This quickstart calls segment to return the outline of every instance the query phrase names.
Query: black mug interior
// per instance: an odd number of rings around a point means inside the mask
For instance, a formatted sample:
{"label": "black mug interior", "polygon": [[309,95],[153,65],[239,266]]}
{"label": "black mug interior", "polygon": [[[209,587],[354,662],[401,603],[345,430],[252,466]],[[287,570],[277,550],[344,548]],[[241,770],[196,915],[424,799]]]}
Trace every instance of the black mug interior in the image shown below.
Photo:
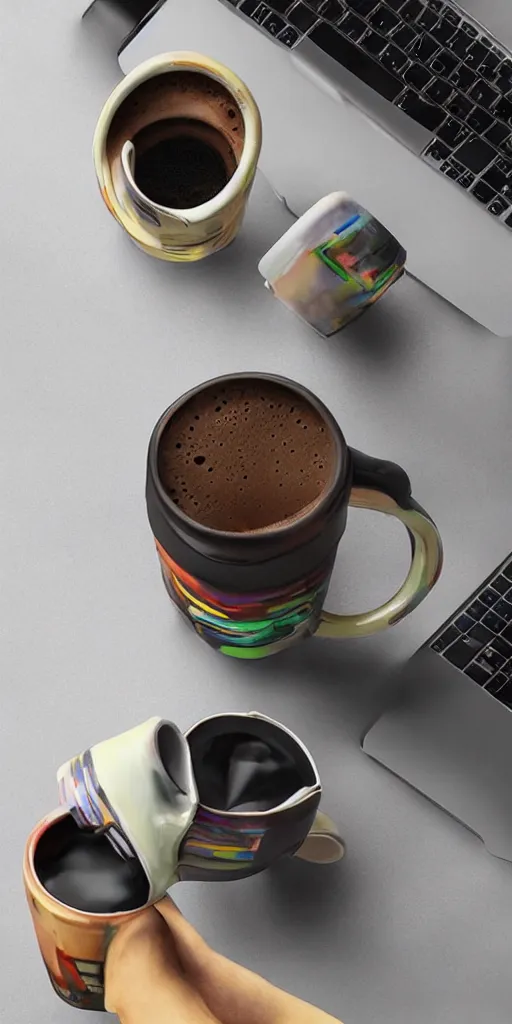
{"label": "black mug interior", "polygon": [[290,735],[279,727],[262,719],[227,715],[210,719],[193,729],[187,736],[190,748],[200,803],[212,809],[229,812],[266,812],[281,804],[302,788],[312,786],[318,781],[312,763],[305,752]]}
{"label": "black mug interior", "polygon": [[103,914],[131,911],[144,907],[149,899],[149,884],[139,860],[133,856],[125,859],[119,855],[106,834],[78,827],[70,813],[59,819],[43,833],[35,851],[34,868],[38,879],[47,892],[60,902],[74,909],[85,912]]}

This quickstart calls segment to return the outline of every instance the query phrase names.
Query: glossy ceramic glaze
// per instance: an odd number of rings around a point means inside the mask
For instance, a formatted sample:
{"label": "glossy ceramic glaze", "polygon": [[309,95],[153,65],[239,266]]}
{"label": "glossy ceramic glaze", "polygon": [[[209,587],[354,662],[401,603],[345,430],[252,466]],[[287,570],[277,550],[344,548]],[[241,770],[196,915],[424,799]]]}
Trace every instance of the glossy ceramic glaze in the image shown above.
{"label": "glossy ceramic glaze", "polygon": [[[201,638],[223,654],[241,659],[255,659],[274,654],[309,636],[344,637],[368,635],[396,623],[418,606],[436,583],[442,567],[442,543],[432,518],[412,499],[410,481],[405,471],[395,464],[370,457],[349,448],[333,416],[316,396],[294,381],[265,374],[240,374],[217,378],[185,394],[163,414],[156,426],[149,444],[146,493],[148,513],[167,593]],[[313,508],[291,523],[248,533],[211,529],[183,512],[163,486],[159,469],[159,446],[167,426],[183,405],[200,392],[215,387],[220,392],[229,381],[253,381],[278,383],[291,396],[307,402],[323,420],[326,430],[331,433],[336,466],[333,479]],[[339,615],[325,611],[324,604],[339,541],[344,533],[348,506],[377,510],[397,518],[405,525],[413,546],[410,570],[400,590],[381,607],[356,615]]]}

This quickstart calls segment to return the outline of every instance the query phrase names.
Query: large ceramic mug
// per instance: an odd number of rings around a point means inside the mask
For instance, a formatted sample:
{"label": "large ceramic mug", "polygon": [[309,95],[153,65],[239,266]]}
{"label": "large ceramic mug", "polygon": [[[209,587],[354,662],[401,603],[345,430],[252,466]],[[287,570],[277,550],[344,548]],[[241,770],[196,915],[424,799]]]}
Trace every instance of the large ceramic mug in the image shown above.
{"label": "large ceramic mug", "polygon": [[[410,480],[403,468],[348,448],[337,422],[319,399],[299,384],[272,375],[246,373],[221,377],[203,384],[178,399],[159,419],[149,443],[146,493],[148,514],[167,592],[203,640],[224,654],[250,660],[271,655],[310,635],[339,638],[368,635],[400,621],[426,597],[438,578],[442,563],[442,542],[431,518],[412,497]],[[398,518],[406,527],[412,546],[411,566],[402,587],[382,606],[354,616],[326,612],[324,605],[339,542],[344,533],[349,505],[378,511]]]}
{"label": "large ceramic mug", "polygon": [[234,239],[240,228],[255,174],[261,146],[261,120],[255,101],[244,83],[230,70],[212,59],[189,51],[159,55],[138,66],[116,87],[103,108],[95,132],[93,148],[96,173],[103,198],[109,210],[137,245],[150,255],[169,261],[189,261],[198,260],[222,249]]}
{"label": "large ceramic mug", "polygon": [[38,942],[54,990],[65,1002],[83,1009],[105,1010],[104,963],[110,939],[122,924],[165,896],[166,890],[179,880],[223,881],[256,875],[287,853],[317,864],[331,863],[343,857],[344,847],[334,823],[318,809],[322,790],[317,770],[304,744],[285,727],[257,713],[217,715],[200,722],[185,735],[172,723],[155,717],[132,730],[96,745],[64,764],[58,773],[61,808],[38,825],[27,841],[24,862],[25,887]]}

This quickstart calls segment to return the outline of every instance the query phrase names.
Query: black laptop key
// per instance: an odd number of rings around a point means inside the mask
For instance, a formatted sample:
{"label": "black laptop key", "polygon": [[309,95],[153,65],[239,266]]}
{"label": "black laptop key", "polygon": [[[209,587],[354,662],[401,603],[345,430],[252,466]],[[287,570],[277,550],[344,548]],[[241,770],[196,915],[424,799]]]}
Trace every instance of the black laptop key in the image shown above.
{"label": "black laptop key", "polygon": [[504,704],[508,707],[510,707],[512,703],[512,682],[508,681],[505,686],[500,689],[496,695],[500,702]]}
{"label": "black laptop key", "polygon": [[415,22],[418,17],[422,12],[424,5],[420,0],[408,0],[400,12],[401,17],[406,21]]}
{"label": "black laptop key", "polygon": [[386,0],[387,6],[396,12],[400,11],[400,8],[404,6],[406,0]]}
{"label": "black laptop key", "polygon": [[500,217],[509,207],[509,202],[501,197],[497,197],[496,199],[492,201],[488,207],[488,211],[496,217]]}
{"label": "black laptop key", "polygon": [[432,28],[431,33],[438,41],[444,45],[449,44],[449,40],[455,35],[456,27],[448,18],[441,18],[437,24]]}
{"label": "black laptop key", "polygon": [[393,34],[393,42],[404,50],[408,50],[412,42],[417,38],[417,34],[411,26],[407,24],[402,24]]}
{"label": "black laptop key", "polygon": [[493,676],[486,686],[486,691],[495,696],[498,695],[500,690],[508,683],[508,679],[506,675],[500,672]]}
{"label": "black laptop key", "polygon": [[495,166],[508,178],[512,178],[512,162],[510,159],[500,156],[495,160]]}
{"label": "black laptop key", "polygon": [[452,180],[458,180],[460,175],[460,171],[449,162],[443,164],[440,169],[442,173]]}
{"label": "black laptop key", "polygon": [[484,59],[483,63],[480,64],[479,69],[479,74],[487,80],[492,81],[495,79],[497,71],[501,58],[498,54],[490,51],[488,51]]}
{"label": "black laptop key", "polygon": [[449,44],[449,48],[453,54],[463,59],[472,44],[472,41],[465,31],[458,30],[451,38]]}
{"label": "black laptop key", "polygon": [[489,144],[482,139],[474,137],[464,142],[457,151],[456,156],[457,160],[464,164],[465,167],[475,173],[478,173],[484,170],[495,156],[495,151]]}
{"label": "black laptop key", "polygon": [[479,685],[484,686],[488,683],[491,677],[488,667],[485,668],[472,661],[464,670],[465,673]]}
{"label": "black laptop key", "polygon": [[497,88],[504,93],[506,93],[512,89],[512,60],[508,59],[502,63],[498,69],[495,81]]}
{"label": "black laptop key", "polygon": [[[247,1],[240,6],[243,13],[248,13],[252,20],[261,26],[271,12],[270,8],[265,4],[260,2],[255,8],[251,0],[245,0]],[[251,9],[249,12],[249,5]]]}
{"label": "black laptop key", "polygon": [[275,13],[283,14],[286,13],[287,9],[292,6],[293,0],[270,0],[271,7]]}
{"label": "black laptop key", "polygon": [[468,65],[474,68],[478,68],[485,58],[487,50],[485,46],[480,42],[475,42],[468,51],[464,59]]}
{"label": "black laptop key", "polygon": [[424,33],[415,40],[408,50],[410,56],[418,60],[423,63],[427,63],[439,49],[439,44],[428,35]]}
{"label": "black laptop key", "polygon": [[244,0],[240,7],[241,11],[248,16],[252,16],[253,14],[260,5],[260,0]]}
{"label": "black laptop key", "polygon": [[313,28],[309,38],[325,52],[385,98],[392,101],[399,95],[403,88],[403,83],[361,50],[354,46],[332,27],[324,23]]}
{"label": "black laptop key", "polygon": [[512,563],[510,563],[502,570],[502,574],[505,578],[509,580],[512,587]]}
{"label": "black laptop key", "polygon": [[502,596],[506,594],[511,588],[511,583],[505,576],[500,574],[499,576],[494,579],[492,585],[495,590]]}
{"label": "black laptop key", "polygon": [[503,193],[506,197],[512,189],[508,178],[494,165],[492,165],[485,173],[482,179],[497,192]]}
{"label": "black laptop key", "polygon": [[388,40],[375,31],[370,30],[362,37],[361,44],[367,52],[375,56],[379,56],[388,44]]}
{"label": "black laptop key", "polygon": [[484,668],[487,666],[492,673],[496,672],[505,664],[505,660],[502,656],[495,652],[491,648],[487,648],[479,654],[475,660],[476,664]]}
{"label": "black laptop key", "polygon": [[454,10],[449,6],[445,5],[442,12],[444,18],[450,22],[454,27],[458,28],[462,21],[461,15]]}
{"label": "black laptop key", "polygon": [[492,647],[502,655],[507,661],[512,658],[512,644],[501,636],[494,637],[492,644]]}
{"label": "black laptop key", "polygon": [[442,105],[451,95],[453,90],[450,84],[440,79],[435,79],[425,91],[427,97],[433,102]]}
{"label": "black laptop key", "polygon": [[455,623],[456,627],[463,633],[469,632],[473,627],[476,628],[474,622],[472,618],[466,614],[461,614],[463,615],[459,616]]}
{"label": "black laptop key", "polygon": [[491,203],[488,208],[489,212],[496,216],[500,217],[504,213],[509,209],[509,201],[502,198],[503,197],[499,197]]}
{"label": "black laptop key", "polygon": [[487,609],[485,605],[477,599],[467,608],[467,613],[473,618],[478,621],[481,620],[486,613]]}
{"label": "black laptop key", "polygon": [[480,107],[476,106],[467,117],[466,120],[467,125],[476,133],[480,135],[484,133],[489,126],[493,124],[493,117],[486,111]]}
{"label": "black laptop key", "polygon": [[438,14],[427,7],[426,6],[417,18],[417,23],[423,28],[428,31],[431,31],[438,21]]}
{"label": "black laptop key", "polygon": [[285,22],[278,14],[271,13],[263,23],[263,27],[272,35],[276,37],[278,36],[285,26]]}
{"label": "black laptop key", "polygon": [[474,104],[471,100],[459,92],[452,97],[447,105],[447,110],[457,118],[462,121],[466,119],[466,118],[473,108]]}
{"label": "black laptop key", "polygon": [[494,671],[500,670],[506,663],[506,658],[501,654],[495,650],[494,645],[484,651],[481,656],[490,664]]}
{"label": "black laptop key", "polygon": [[463,20],[461,23],[461,28],[473,39],[477,38],[478,33],[477,29],[470,23]]}
{"label": "black laptop key", "polygon": [[299,34],[293,27],[287,26],[280,34],[278,38],[286,47],[292,48],[296,43],[299,38]]}
{"label": "black laptop key", "polygon": [[443,657],[458,668],[464,669],[481,649],[477,641],[471,640],[469,637],[465,636],[457,640],[443,652]]}
{"label": "black laptop key", "polygon": [[506,624],[505,620],[494,611],[496,610],[492,610],[485,615],[482,621],[484,625],[498,635]]}
{"label": "black laptop key", "polygon": [[430,81],[432,77],[432,72],[419,63],[413,63],[404,73],[403,77],[406,83],[421,91]]}
{"label": "black laptop key", "polygon": [[476,72],[473,71],[464,64],[459,64],[450,75],[450,81],[463,92],[467,92],[477,79]]}
{"label": "black laptop key", "polygon": [[[349,38],[357,42],[366,30],[366,24],[360,18],[353,14],[350,14],[343,19],[339,26],[342,32]],[[331,31],[327,25],[317,25],[315,32],[320,32],[322,29]],[[332,30],[334,35],[340,38],[339,35]],[[309,38],[313,38],[313,33],[311,33]]]}
{"label": "black laptop key", "polygon": [[512,623],[509,623],[506,627],[502,632],[502,637],[506,640],[512,643]]}
{"label": "black laptop key", "polygon": [[474,102],[483,106],[488,109],[498,97],[498,93],[486,82],[482,79],[478,79],[469,90],[469,95],[474,101]]}
{"label": "black laptop key", "polygon": [[314,24],[317,19],[316,14],[308,8],[303,2],[297,4],[289,14],[288,19],[291,23],[301,31],[306,32]]}
{"label": "black laptop key", "polygon": [[345,9],[342,3],[337,0],[325,0],[325,4],[321,9],[321,13],[322,17],[333,23],[337,23],[345,12]]}
{"label": "black laptop key", "polygon": [[447,50],[441,48],[435,55],[429,63],[433,71],[437,74],[445,77],[449,77],[457,67],[458,61],[456,57]]}
{"label": "black laptop key", "polygon": [[512,127],[512,99],[505,98],[501,98],[493,109],[493,113],[500,119]]}
{"label": "black laptop key", "polygon": [[438,137],[444,142],[453,147],[460,144],[470,136],[470,130],[465,126],[463,126],[453,118],[448,118],[437,132]]}
{"label": "black laptop key", "polygon": [[393,29],[397,28],[400,23],[399,17],[392,11],[391,11],[382,5],[379,5],[369,18],[369,24],[378,31],[385,33],[391,33]]}
{"label": "black laptop key", "polygon": [[378,0],[345,0],[346,6],[351,10],[359,14],[363,17],[367,17],[377,5]]}
{"label": "black laptop key", "polygon": [[439,653],[447,648],[451,644],[460,637],[459,630],[455,626],[451,625],[431,644],[432,649]]}
{"label": "black laptop key", "polygon": [[425,128],[434,132],[439,127],[445,116],[443,111],[437,106],[423,99],[411,90],[408,90],[399,102],[398,106],[402,109],[414,120]]}
{"label": "black laptop key", "polygon": [[496,614],[500,615],[507,623],[512,621],[512,605],[506,599],[501,599],[495,606],[493,610]]}
{"label": "black laptop key", "polygon": [[481,647],[483,647],[495,638],[494,633],[486,627],[480,623],[478,623],[471,628],[468,635]]}
{"label": "black laptop key", "polygon": [[493,587],[489,587],[479,595],[479,599],[485,604],[487,608],[491,608],[495,603],[498,599],[498,594],[491,588]]}
{"label": "black laptop key", "polygon": [[469,172],[466,172],[459,180],[459,185],[468,191],[471,188],[475,180],[475,176]]}
{"label": "black laptop key", "polygon": [[391,44],[390,44],[380,58],[380,63],[389,70],[398,74],[403,67],[408,61],[406,55],[397,47]]}

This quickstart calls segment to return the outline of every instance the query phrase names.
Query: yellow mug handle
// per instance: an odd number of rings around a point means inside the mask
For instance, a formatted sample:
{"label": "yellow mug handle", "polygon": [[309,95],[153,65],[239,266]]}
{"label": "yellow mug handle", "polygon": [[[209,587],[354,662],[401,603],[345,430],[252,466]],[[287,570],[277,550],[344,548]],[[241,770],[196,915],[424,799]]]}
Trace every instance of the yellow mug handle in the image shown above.
{"label": "yellow mug handle", "polygon": [[412,498],[409,478],[402,468],[392,463],[375,459],[350,449],[353,463],[353,483],[349,506],[379,511],[399,519],[406,528],[411,542],[412,556],[409,572],[403,584],[391,599],[376,609],[361,614],[341,615],[323,611],[315,635],[320,637],[337,638],[357,637],[370,635],[397,623],[417,607],[426,597],[437,581],[441,572],[443,560],[442,542],[438,530],[431,518]]}

